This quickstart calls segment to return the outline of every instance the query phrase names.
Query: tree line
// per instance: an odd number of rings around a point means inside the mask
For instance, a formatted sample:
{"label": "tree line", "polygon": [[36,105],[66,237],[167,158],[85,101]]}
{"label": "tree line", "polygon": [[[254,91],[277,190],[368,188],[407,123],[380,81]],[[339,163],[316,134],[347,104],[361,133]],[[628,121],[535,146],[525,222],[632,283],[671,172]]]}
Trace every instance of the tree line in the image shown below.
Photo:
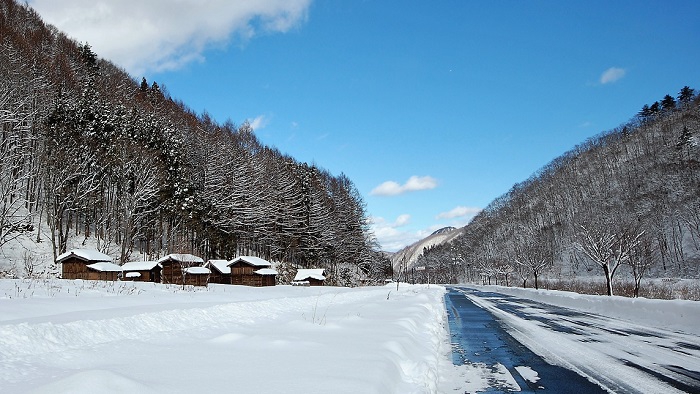
{"label": "tree line", "polygon": [[[0,199],[0,247],[19,236],[32,236],[35,242],[51,242],[55,256],[65,252],[69,238],[94,239],[100,249],[107,249],[123,263],[137,255],[148,259],[175,252],[192,253],[204,257],[229,259],[244,253],[303,267],[325,267],[338,284],[359,276],[382,277],[386,262],[380,257],[368,223],[364,202],[351,180],[343,174],[336,176],[317,166],[301,162],[259,142],[249,124],[217,123],[207,114],[196,114],[155,82],[135,81],[116,65],[98,58],[87,43],[78,44],[42,20],[34,10],[13,0],[0,0]],[[48,236],[39,230],[44,225],[50,230]]]}
{"label": "tree line", "polygon": [[634,282],[634,294],[638,296],[641,281],[644,276],[697,278],[700,274],[700,99],[693,88],[684,86],[676,96],[666,95],[663,99],[643,108],[633,119],[615,129],[593,137],[549,163],[532,176],[492,202],[463,229],[463,234],[451,243],[426,250],[418,264],[431,266],[436,273],[458,272],[458,278],[444,276],[449,280],[478,280],[489,283],[538,287],[542,276],[565,278],[595,275],[605,277],[606,294],[614,295],[614,285],[622,272]]}

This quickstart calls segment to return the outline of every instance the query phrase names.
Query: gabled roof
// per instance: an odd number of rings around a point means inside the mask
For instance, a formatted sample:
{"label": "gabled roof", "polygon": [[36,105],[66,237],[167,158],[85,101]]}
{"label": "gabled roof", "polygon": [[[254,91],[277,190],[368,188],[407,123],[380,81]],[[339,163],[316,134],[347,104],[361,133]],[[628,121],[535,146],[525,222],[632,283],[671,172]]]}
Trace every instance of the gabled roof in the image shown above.
{"label": "gabled roof", "polygon": [[253,272],[256,274],[261,275],[277,275],[278,273],[276,270],[268,268],[263,268]]}
{"label": "gabled roof", "polygon": [[233,264],[240,262],[256,267],[269,267],[273,264],[261,258],[252,256],[239,256],[227,264],[229,267]]}
{"label": "gabled roof", "polygon": [[197,267],[191,267],[185,268],[185,272],[188,274],[210,274],[211,272],[208,268],[199,266],[195,266]]}
{"label": "gabled roof", "polygon": [[120,272],[122,271],[122,267],[118,265],[112,263],[106,262],[97,262],[99,263],[95,263],[87,265],[87,267],[93,270],[101,272]]}
{"label": "gabled roof", "polygon": [[143,261],[139,262],[129,262],[122,265],[122,271],[142,271],[151,270],[158,266],[159,263],[156,261]]}
{"label": "gabled roof", "polygon": [[326,279],[324,275],[325,275],[325,269],[298,269],[294,279],[294,281],[303,281],[309,279],[309,278],[323,281]]}
{"label": "gabled roof", "polygon": [[218,271],[219,273],[224,274],[231,274],[231,269],[228,265],[230,261],[224,260],[210,260],[204,265],[210,268],[212,268]]}
{"label": "gabled roof", "polygon": [[88,261],[99,262],[112,262],[113,258],[96,250],[90,249],[74,249],[69,251],[58,256],[56,260],[57,262],[61,262],[66,259],[70,257],[76,257],[82,260]]}
{"label": "gabled roof", "polygon": [[203,259],[199,257],[195,256],[191,254],[170,254],[165,256],[158,260],[158,264],[170,260],[172,260],[184,263],[204,263]]}

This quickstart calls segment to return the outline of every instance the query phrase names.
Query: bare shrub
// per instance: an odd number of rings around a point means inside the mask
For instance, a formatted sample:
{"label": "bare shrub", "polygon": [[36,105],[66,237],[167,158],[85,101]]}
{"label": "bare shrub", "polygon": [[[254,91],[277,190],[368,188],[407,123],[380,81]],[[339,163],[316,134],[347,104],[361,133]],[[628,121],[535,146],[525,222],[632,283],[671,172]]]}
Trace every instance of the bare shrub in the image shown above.
{"label": "bare shrub", "polygon": [[[700,280],[687,280],[665,279],[663,280],[649,280],[644,282],[639,290],[639,297],[654,299],[664,299],[669,300],[676,299],[700,301]],[[547,278],[542,280],[542,287],[551,290],[569,291],[581,294],[596,295],[605,295],[607,292],[607,286],[605,280],[594,278],[551,279]],[[633,298],[635,294],[635,282],[631,280],[615,280],[616,295]]]}

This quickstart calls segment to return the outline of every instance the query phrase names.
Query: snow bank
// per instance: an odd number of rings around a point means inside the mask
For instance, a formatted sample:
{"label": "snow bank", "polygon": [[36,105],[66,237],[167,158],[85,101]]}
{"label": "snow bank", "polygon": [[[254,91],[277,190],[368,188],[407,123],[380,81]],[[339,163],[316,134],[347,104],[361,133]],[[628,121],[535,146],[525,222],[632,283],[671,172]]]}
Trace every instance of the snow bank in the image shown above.
{"label": "snow bank", "polygon": [[136,282],[113,282],[111,287],[96,282],[60,280],[31,283],[32,289],[17,290],[28,284],[22,281],[0,280],[0,388],[5,392],[93,393],[98,392],[181,393],[202,392],[279,393],[438,393],[441,372],[449,362],[442,288],[408,285],[355,289],[324,287],[303,287],[281,286],[261,288],[222,285],[199,289],[176,287]]}
{"label": "snow bank", "polygon": [[565,291],[495,286],[469,286],[471,287],[494,291],[504,294],[516,296],[554,305],[625,320],[638,324],[653,327],[660,327],[700,335],[700,302],[684,300],[663,300],[614,296],[585,295]]}

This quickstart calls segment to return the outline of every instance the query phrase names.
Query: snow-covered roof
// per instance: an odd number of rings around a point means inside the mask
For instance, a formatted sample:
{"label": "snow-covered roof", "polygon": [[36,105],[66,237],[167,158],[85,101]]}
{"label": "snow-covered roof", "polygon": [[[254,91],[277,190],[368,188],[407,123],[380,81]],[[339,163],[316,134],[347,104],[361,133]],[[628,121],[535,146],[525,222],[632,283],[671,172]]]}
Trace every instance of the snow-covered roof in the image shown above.
{"label": "snow-covered roof", "polygon": [[198,267],[191,267],[185,268],[185,272],[188,274],[210,274],[211,272],[208,268],[204,267]]}
{"label": "snow-covered roof", "polygon": [[113,260],[111,257],[96,250],[90,249],[74,249],[69,251],[58,256],[56,260],[58,263],[72,256],[78,257],[83,260],[90,261],[101,262],[99,261],[109,262]]}
{"label": "snow-covered roof", "polygon": [[253,272],[260,275],[277,275],[278,273],[276,270],[268,268],[263,268]]}
{"label": "snow-covered roof", "polygon": [[129,272],[124,276],[127,278],[132,278],[141,277],[141,273],[137,272]]}
{"label": "snow-covered roof", "polygon": [[154,268],[158,265],[158,261],[141,261],[139,262],[129,262],[122,265],[123,271],[135,271],[150,270]]}
{"label": "snow-covered roof", "polygon": [[122,267],[118,265],[112,263],[106,262],[97,262],[99,263],[95,263],[87,265],[87,267],[96,271],[103,272],[120,272],[122,271]]}
{"label": "snow-covered roof", "polygon": [[224,260],[209,260],[205,266],[212,267],[218,271],[222,274],[231,274],[231,269],[228,265],[230,261]]}
{"label": "snow-covered roof", "polygon": [[258,267],[270,267],[272,264],[266,260],[258,257],[250,256],[239,256],[228,263],[228,267],[237,262],[242,261],[250,265]]}
{"label": "snow-covered roof", "polygon": [[170,254],[165,256],[158,260],[158,263],[162,263],[171,259],[175,261],[181,262],[192,263],[204,263],[203,259],[197,256],[190,254]]}
{"label": "snow-covered roof", "polygon": [[323,269],[298,269],[294,279],[294,281],[303,281],[309,279],[309,278],[323,281],[326,279],[324,275],[326,271]]}

